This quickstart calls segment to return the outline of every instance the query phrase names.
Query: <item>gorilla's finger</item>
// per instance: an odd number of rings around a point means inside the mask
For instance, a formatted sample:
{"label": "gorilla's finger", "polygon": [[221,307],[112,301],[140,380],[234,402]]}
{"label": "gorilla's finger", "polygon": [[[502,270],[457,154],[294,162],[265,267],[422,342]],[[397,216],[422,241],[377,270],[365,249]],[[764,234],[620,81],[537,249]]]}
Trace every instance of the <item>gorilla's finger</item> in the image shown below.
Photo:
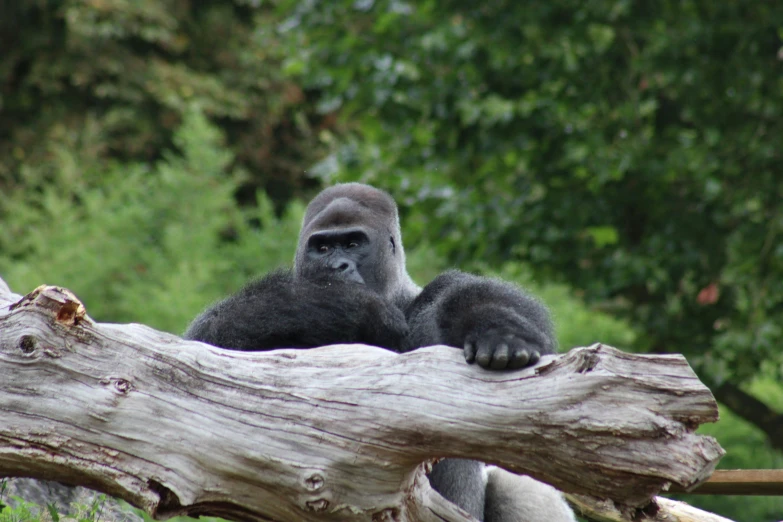
{"label": "gorilla's finger", "polygon": [[490,368],[497,370],[504,369],[508,366],[510,354],[509,353],[509,347],[506,343],[502,343],[496,347],[490,363]]}
{"label": "gorilla's finger", "polygon": [[464,345],[464,354],[466,362],[471,363],[475,362],[476,354],[476,344],[471,341],[466,341]]}
{"label": "gorilla's finger", "polygon": [[477,344],[478,344],[476,355],[476,362],[483,368],[489,368],[491,363],[492,357],[492,347],[490,343],[484,340],[480,340]]}
{"label": "gorilla's finger", "polygon": [[539,351],[535,350],[530,354],[529,362],[528,363],[529,365],[533,365],[537,363],[540,359],[541,356]]}
{"label": "gorilla's finger", "polygon": [[509,366],[510,369],[519,369],[525,367],[528,363],[531,357],[530,352],[523,346],[515,346],[512,351]]}

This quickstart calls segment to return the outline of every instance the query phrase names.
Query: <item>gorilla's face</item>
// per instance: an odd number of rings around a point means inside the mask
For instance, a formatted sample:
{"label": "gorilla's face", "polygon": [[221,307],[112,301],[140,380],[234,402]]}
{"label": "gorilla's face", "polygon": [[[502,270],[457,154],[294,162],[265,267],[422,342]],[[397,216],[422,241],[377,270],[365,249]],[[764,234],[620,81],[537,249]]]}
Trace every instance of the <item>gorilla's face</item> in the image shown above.
{"label": "gorilla's face", "polygon": [[390,297],[400,284],[401,274],[405,273],[404,254],[399,243],[399,226],[396,205],[388,194],[372,187],[358,184],[343,184],[325,190],[308,205],[299,239],[295,262],[295,273],[297,277],[326,282],[336,280],[362,284],[386,297]]}
{"label": "gorilla's face", "polygon": [[375,274],[369,268],[375,265],[376,251],[375,241],[371,238],[372,232],[360,227],[330,229],[313,232],[307,239],[305,261],[303,273],[312,278],[321,279],[337,279],[364,284],[377,291],[382,287]]}

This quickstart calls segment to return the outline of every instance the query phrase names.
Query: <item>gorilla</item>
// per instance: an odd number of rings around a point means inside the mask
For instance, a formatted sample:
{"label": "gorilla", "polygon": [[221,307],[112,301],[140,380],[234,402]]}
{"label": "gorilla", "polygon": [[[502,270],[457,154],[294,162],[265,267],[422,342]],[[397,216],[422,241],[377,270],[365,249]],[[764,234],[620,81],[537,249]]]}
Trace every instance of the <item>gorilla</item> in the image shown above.
{"label": "gorilla", "polygon": [[[507,283],[450,269],[421,289],[412,281],[407,272],[396,203],[388,193],[364,184],[346,183],[325,189],[308,204],[299,236],[293,271],[279,270],[250,283],[239,292],[211,306],[192,322],[183,337],[232,350],[262,351],[278,348],[306,348],[345,343],[360,343],[382,347],[400,353],[437,343],[463,349],[466,361],[490,370],[518,369],[536,363],[542,355],[555,353],[553,330],[547,309],[535,298]],[[429,478],[433,488],[476,518],[486,522],[539,521],[556,522],[576,520],[559,492],[547,485],[480,462],[461,459],[444,459],[434,466]]]}

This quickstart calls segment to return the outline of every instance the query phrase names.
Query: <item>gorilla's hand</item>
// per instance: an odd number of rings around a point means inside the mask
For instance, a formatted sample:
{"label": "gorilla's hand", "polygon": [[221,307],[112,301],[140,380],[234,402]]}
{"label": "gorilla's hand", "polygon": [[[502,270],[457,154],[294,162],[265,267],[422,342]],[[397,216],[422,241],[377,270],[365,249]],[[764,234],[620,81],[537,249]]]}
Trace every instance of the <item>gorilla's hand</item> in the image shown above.
{"label": "gorilla's hand", "polygon": [[543,353],[552,353],[552,347],[548,345],[548,340],[536,326],[513,311],[497,306],[488,305],[474,310],[469,322],[472,323],[466,331],[463,345],[465,358],[468,363],[477,362],[481,367],[494,370],[517,369],[536,364]]}
{"label": "gorilla's hand", "polygon": [[336,279],[297,281],[297,302],[301,305],[305,303],[310,305],[298,311],[310,322],[312,331],[318,336],[312,339],[310,344],[315,346],[327,344],[359,343],[377,346],[399,352],[409,331],[406,319],[402,311],[379,294],[364,284]]}
{"label": "gorilla's hand", "polygon": [[300,300],[311,299],[315,305],[309,312],[308,316],[312,322],[314,317],[318,317],[317,331],[327,335],[323,338],[331,340],[329,344],[344,343],[361,343],[384,348],[400,352],[409,330],[404,313],[380,294],[364,284],[337,278],[330,274],[321,275],[315,274],[306,279],[298,282]]}
{"label": "gorilla's hand", "polygon": [[365,297],[366,301],[364,308],[365,314],[365,320],[361,322],[364,327],[361,337],[369,344],[400,352],[409,332],[409,328],[404,314],[400,309],[373,292],[368,291]]}
{"label": "gorilla's hand", "polygon": [[481,367],[494,370],[517,369],[536,363],[542,355],[555,353],[555,344],[548,312],[540,302],[513,285],[495,280],[455,271],[449,271],[439,276],[425,287],[406,312],[411,333],[405,347],[406,351],[435,344],[444,344],[464,349],[465,356],[468,363],[477,362]]}

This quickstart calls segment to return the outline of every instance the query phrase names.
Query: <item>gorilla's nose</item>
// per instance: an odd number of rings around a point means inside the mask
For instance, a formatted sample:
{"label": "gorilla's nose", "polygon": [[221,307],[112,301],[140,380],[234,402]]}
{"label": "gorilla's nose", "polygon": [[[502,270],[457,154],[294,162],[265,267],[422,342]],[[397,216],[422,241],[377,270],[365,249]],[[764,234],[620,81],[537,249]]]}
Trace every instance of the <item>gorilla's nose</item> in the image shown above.
{"label": "gorilla's nose", "polygon": [[330,267],[340,272],[345,272],[356,271],[357,269],[355,262],[352,260],[344,257],[333,260]]}
{"label": "gorilla's nose", "polygon": [[352,259],[343,257],[335,259],[329,266],[342,278],[347,281],[351,281],[364,284],[364,281],[358,270],[356,263]]}

